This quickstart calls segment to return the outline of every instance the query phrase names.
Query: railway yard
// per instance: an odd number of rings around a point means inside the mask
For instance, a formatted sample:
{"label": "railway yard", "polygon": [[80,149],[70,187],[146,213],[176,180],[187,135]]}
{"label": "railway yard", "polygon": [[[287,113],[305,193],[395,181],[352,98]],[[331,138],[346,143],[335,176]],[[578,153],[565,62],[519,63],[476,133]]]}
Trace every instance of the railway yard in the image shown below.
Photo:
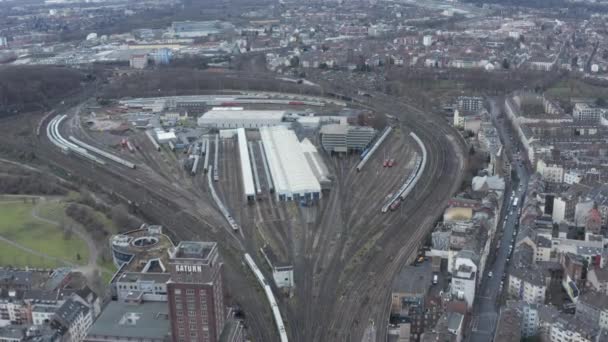
{"label": "railway yard", "polygon": [[[116,198],[128,203],[147,219],[165,225],[176,241],[194,239],[218,241],[226,265],[225,276],[230,302],[243,308],[251,337],[257,341],[288,340],[299,341],[359,341],[370,322],[387,322],[392,277],[416,252],[446,201],[459,185],[465,161],[457,135],[439,119],[379,94],[365,104],[346,103],[334,98],[272,93],[231,91],[186,98],[134,99],[118,102],[107,108],[92,107],[88,100],[44,118],[38,146],[49,161],[69,177],[85,178]],[[293,185],[289,174],[282,181],[279,169],[289,169],[290,153],[275,158],[267,136],[258,129],[243,130],[201,127],[187,121],[172,125],[173,130],[159,128],[158,115],[150,116],[146,127],[135,129],[135,121],[141,121],[144,110],[163,101],[204,102],[201,112],[217,107],[261,111],[285,111],[288,118],[309,117],[338,121],[361,110],[391,114],[390,131],[360,169],[361,152],[333,154],[324,152],[318,130],[298,123],[292,125],[312,171],[323,184],[321,192],[281,195],[281,182]],[[294,285],[288,289],[271,288],[280,309],[273,311],[256,283],[261,278],[249,271],[253,259],[267,280],[273,275],[259,250],[263,247],[270,249],[281,262],[293,266]],[[386,335],[385,324],[375,324],[377,337]],[[384,131],[379,131],[365,151],[370,149]],[[243,171],[243,159],[251,168]],[[320,176],[324,169],[328,171],[327,179]],[[176,138],[161,139],[167,134]],[[245,262],[245,253],[252,257]]]}

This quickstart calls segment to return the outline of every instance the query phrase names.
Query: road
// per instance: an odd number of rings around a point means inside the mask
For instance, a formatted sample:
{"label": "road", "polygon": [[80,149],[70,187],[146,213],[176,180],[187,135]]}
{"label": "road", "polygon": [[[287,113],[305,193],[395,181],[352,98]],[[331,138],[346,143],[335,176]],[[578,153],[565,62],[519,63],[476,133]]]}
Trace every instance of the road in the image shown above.
{"label": "road", "polygon": [[[524,200],[529,176],[528,170],[519,163],[517,159],[518,148],[515,142],[510,139],[510,126],[505,124],[498,117],[501,111],[503,102],[498,99],[490,99],[491,111],[493,121],[498,130],[505,152],[509,154],[512,165],[517,174],[519,182],[507,182],[507,188],[505,192],[505,200],[498,227],[499,231],[502,227],[502,234],[497,234],[500,238],[500,248],[495,249],[494,262],[487,268],[477,293],[473,309],[472,320],[468,337],[468,342],[484,342],[492,340],[497,323],[499,311],[499,303],[503,287],[501,283],[507,281],[507,265],[511,252],[510,248],[513,244],[517,230],[519,217],[519,208]],[[513,208],[512,194],[518,201],[518,206]]]}

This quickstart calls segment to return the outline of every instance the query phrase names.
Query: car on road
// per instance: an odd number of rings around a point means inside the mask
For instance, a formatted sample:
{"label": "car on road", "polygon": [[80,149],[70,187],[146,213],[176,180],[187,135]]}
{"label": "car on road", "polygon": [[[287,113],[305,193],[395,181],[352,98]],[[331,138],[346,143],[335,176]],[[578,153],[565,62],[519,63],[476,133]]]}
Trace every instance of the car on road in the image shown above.
{"label": "car on road", "polygon": [[491,270],[488,274],[488,277],[491,278],[493,277],[493,273]]}

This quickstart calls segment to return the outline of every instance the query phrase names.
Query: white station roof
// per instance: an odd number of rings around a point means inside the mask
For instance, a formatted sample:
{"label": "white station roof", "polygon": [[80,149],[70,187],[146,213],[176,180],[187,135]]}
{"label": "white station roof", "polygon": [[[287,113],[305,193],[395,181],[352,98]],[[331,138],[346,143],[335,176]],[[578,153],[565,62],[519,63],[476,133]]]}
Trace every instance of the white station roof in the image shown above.
{"label": "white station roof", "polygon": [[244,190],[246,196],[255,196],[255,190],[249,154],[247,141],[244,127],[237,130],[239,150],[241,167]]}
{"label": "white station roof", "polygon": [[295,194],[316,193],[320,193],[321,188],[319,183],[307,161],[300,143],[297,138],[294,132],[283,126],[277,126],[273,127],[261,127],[260,131],[270,169],[275,185],[275,189],[277,193],[291,197]]}
{"label": "white station roof", "polygon": [[219,120],[223,121],[230,120],[274,120],[281,121],[286,112],[281,110],[244,110],[241,108],[236,108],[228,109],[229,107],[222,109],[214,106],[213,110],[208,111],[200,118],[207,120]]}

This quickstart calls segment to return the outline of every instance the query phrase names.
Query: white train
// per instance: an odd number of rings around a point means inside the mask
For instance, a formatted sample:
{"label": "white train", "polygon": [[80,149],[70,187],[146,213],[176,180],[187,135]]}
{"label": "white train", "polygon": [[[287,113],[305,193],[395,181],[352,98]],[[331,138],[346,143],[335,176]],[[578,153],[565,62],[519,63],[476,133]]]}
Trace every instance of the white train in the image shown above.
{"label": "white train", "polygon": [[264,276],[251,257],[248,253],[244,254],[245,261],[256,277],[259,283],[263,288],[272,310],[276,326],[279,333],[280,341],[283,342],[288,342],[288,339],[284,323],[276,300],[271,288],[266,280]]}
{"label": "white train", "polygon": [[133,163],[118,157],[112,154],[90,145],[81,141],[77,139],[73,136],[70,136],[69,139],[81,147],[87,150],[98,154],[108,159],[132,169],[136,169],[136,165]]}
{"label": "white train", "polygon": [[422,152],[422,157],[417,156],[414,168],[404,183],[397,192],[381,209],[382,213],[386,213],[389,209],[393,210],[397,207],[399,202],[404,200],[411,192],[423,173],[426,165],[427,156],[427,152],[425,146],[415,133],[410,133],[410,136],[416,141],[420,148]]}

